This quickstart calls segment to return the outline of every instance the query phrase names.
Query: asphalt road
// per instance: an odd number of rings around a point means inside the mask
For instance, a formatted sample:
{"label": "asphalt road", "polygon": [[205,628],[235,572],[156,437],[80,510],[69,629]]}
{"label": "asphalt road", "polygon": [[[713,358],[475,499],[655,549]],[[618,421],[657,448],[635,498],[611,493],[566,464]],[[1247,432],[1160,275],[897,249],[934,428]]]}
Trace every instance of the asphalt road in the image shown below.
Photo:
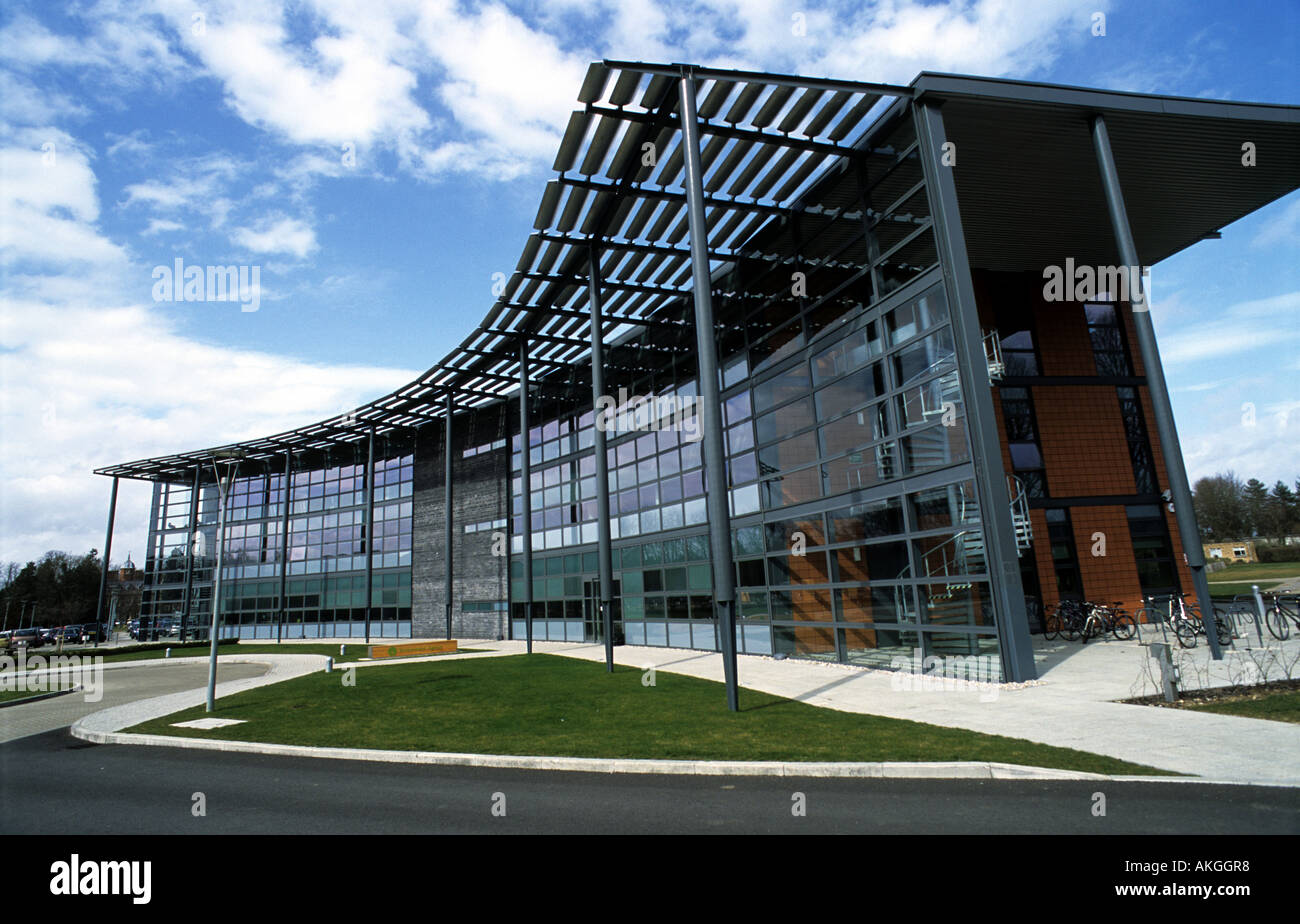
{"label": "asphalt road", "polygon": [[[85,743],[61,730],[0,744],[0,832],[56,834],[287,833],[978,833],[1223,834],[1300,833],[1300,790],[1262,787],[1135,783],[723,778],[523,771],[384,764]],[[1105,816],[1094,816],[1095,792],[1106,795]],[[204,794],[206,816],[192,814],[195,793]],[[795,792],[804,794],[806,816],[794,816]],[[504,817],[492,814],[504,797]]]}
{"label": "asphalt road", "polygon": [[[163,660],[142,667],[106,669],[102,671],[102,698],[90,703],[82,692],[74,692],[34,702],[0,708],[0,743],[31,735],[66,727],[84,716],[112,706],[162,695],[206,687],[209,667],[205,664],[170,664]],[[268,669],[260,664],[221,664],[218,673],[218,681],[224,681],[260,676]],[[0,756],[0,788],[5,785],[8,768]]]}

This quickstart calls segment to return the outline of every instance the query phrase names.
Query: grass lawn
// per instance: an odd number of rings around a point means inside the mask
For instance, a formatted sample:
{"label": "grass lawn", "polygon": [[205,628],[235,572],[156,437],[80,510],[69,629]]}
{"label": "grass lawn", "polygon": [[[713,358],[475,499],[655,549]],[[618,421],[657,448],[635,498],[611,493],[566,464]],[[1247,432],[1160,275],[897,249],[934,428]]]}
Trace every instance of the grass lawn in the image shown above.
{"label": "grass lawn", "polygon": [[1124,701],[1130,703],[1165,708],[1176,708],[1294,723],[1300,723],[1300,679],[1271,681],[1260,685],[1224,687],[1182,691],[1177,700],[1171,703],[1156,695]]}
{"label": "grass lawn", "polygon": [[1294,723],[1300,723],[1300,692],[1290,691],[1269,694],[1247,699],[1195,705],[1186,707],[1199,711]]}
{"label": "grass lawn", "polygon": [[45,691],[39,690],[35,691],[25,690],[0,690],[0,703],[12,700],[26,699],[30,697],[43,695],[50,691]]}
{"label": "grass lawn", "polygon": [[1283,580],[1300,576],[1300,562],[1272,562],[1268,563],[1230,563],[1227,568],[1207,576],[1210,592],[1215,597],[1228,597],[1238,594],[1251,594],[1251,584],[1259,584],[1261,591],[1268,591]]}
{"label": "grass lawn", "polygon": [[172,723],[205,716],[202,706],[134,727],[130,732],[307,745],[404,750],[625,758],[815,761],[993,761],[1112,774],[1174,775],[1096,754],[903,720],[838,712],[742,688],[740,713],[728,713],[721,683],[659,672],[654,686],[643,686],[641,670],[619,666],[608,676],[602,664],[542,654],[377,667],[356,672],[355,687],[342,686],[342,674],[318,673],[219,699],[215,716],[247,720],[245,724],[207,731],[173,728]]}
{"label": "grass lawn", "polygon": [[1238,595],[1249,596],[1253,594],[1252,586],[1257,584],[1262,593],[1268,593],[1275,586],[1281,582],[1273,580],[1261,579],[1248,582],[1236,582],[1220,583],[1210,582],[1208,586],[1212,598],[1219,600],[1228,600]]}

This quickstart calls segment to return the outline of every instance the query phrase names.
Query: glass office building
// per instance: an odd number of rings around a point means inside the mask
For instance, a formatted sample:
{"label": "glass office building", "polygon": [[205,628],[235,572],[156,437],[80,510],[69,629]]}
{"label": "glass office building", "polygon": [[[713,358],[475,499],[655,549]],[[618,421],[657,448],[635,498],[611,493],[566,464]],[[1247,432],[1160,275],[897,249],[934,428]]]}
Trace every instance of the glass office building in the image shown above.
{"label": "glass office building", "polygon": [[[1300,186],[1300,118],[1296,107],[1181,99],[925,73],[906,86],[626,62],[598,62],[588,70],[514,273],[460,346],[414,382],[347,415],[258,440],[105,467],[99,473],[155,481],[145,613],[207,617],[217,545],[217,477],[232,474],[222,551],[222,631],[247,637],[502,635],[571,642],[603,640],[603,606],[617,643],[726,651],[730,623],[738,652],[891,667],[920,657],[979,660],[984,673],[1016,681],[1036,676],[1030,639],[1040,607],[1070,595],[1109,600],[1171,589],[1207,593],[1187,482],[1145,301],[1112,285],[1055,298],[1042,284],[1053,267],[1147,267]],[[1228,155],[1246,137],[1272,155],[1247,168]],[[1101,528],[1113,536],[1111,557],[1088,560],[1089,537]]]}

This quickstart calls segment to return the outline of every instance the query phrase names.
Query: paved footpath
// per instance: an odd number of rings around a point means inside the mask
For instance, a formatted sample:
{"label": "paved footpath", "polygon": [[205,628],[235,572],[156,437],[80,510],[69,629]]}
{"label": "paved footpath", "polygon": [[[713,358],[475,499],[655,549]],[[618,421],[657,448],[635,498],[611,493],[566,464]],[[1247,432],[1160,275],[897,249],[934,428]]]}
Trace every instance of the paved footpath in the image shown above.
{"label": "paved footpath", "polygon": [[[843,711],[880,715],[1019,738],[1106,755],[1140,764],[1221,781],[1300,785],[1300,725],[1176,709],[1119,704],[1115,700],[1155,692],[1143,662],[1149,659],[1148,650],[1135,642],[1047,643],[1034,639],[1041,681],[1018,689],[982,685],[972,689],[923,689],[915,676],[818,662],[740,655],[741,709],[745,687]],[[616,663],[643,669],[647,667],[722,682],[722,657],[716,653],[623,645],[614,649]],[[535,642],[534,651],[597,661],[604,660],[603,645]],[[1201,664],[1212,686],[1230,682],[1232,660],[1211,665],[1203,645],[1186,655]],[[473,647],[492,647],[507,654],[524,651],[524,642],[472,642]],[[1293,656],[1300,642],[1292,640],[1283,649]],[[1194,672],[1190,660],[1183,674]]]}

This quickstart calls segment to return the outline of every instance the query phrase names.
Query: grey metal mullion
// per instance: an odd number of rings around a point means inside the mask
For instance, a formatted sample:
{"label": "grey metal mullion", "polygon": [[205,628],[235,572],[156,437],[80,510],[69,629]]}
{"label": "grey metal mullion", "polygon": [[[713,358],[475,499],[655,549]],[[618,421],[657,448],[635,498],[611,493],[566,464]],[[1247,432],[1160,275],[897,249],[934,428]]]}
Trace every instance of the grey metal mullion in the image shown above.
{"label": "grey metal mullion", "polygon": [[531,474],[529,424],[529,360],[527,339],[521,337],[519,341],[519,379],[520,439],[520,461],[522,512],[524,607],[527,653],[531,654],[533,649],[532,611],[533,607],[533,574],[531,512]]}
{"label": "grey metal mullion", "polygon": [[449,391],[446,397],[446,415],[444,437],[445,470],[444,475],[444,568],[446,628],[446,639],[452,639],[453,595],[453,449],[452,443],[453,425],[453,395]]}
{"label": "grey metal mullion", "polygon": [[[368,645],[370,640],[373,605],[373,564],[375,540],[374,516],[375,483],[374,432],[372,427],[367,443],[366,500],[365,532],[366,544],[365,593],[365,641]],[[328,586],[327,581],[322,581],[322,593],[326,592]]]}
{"label": "grey metal mullion", "polygon": [[601,311],[602,307],[600,269],[597,251],[593,247],[589,252],[589,297],[591,341],[591,380],[593,407],[593,446],[597,492],[597,537],[598,541],[599,603],[604,634],[606,671],[613,672],[612,575],[612,560],[609,499],[607,443],[605,430],[600,424],[600,401],[605,395],[603,344]]}
{"label": "grey metal mullion", "polygon": [[193,608],[193,598],[194,548],[198,532],[199,502],[201,491],[201,469],[196,466],[194,476],[188,521],[187,538],[186,570],[181,622],[178,639],[183,643],[186,639],[188,622]]}
{"label": "grey metal mullion", "polygon": [[987,379],[987,366],[952,168],[943,165],[939,156],[946,139],[942,114],[934,104],[920,104],[914,111],[937,248],[944,271],[959,378],[965,403],[968,436],[973,453],[976,488],[980,503],[982,525],[1004,676],[1007,681],[1021,681],[1037,678],[1030,638],[1009,495],[992,395]]}
{"label": "grey metal mullion", "polygon": [[277,616],[277,642],[282,641],[284,624],[287,619],[287,574],[289,554],[289,538],[291,519],[292,450],[288,448],[285,452],[285,462],[284,479],[282,485],[281,540],[279,578],[279,604]]}

